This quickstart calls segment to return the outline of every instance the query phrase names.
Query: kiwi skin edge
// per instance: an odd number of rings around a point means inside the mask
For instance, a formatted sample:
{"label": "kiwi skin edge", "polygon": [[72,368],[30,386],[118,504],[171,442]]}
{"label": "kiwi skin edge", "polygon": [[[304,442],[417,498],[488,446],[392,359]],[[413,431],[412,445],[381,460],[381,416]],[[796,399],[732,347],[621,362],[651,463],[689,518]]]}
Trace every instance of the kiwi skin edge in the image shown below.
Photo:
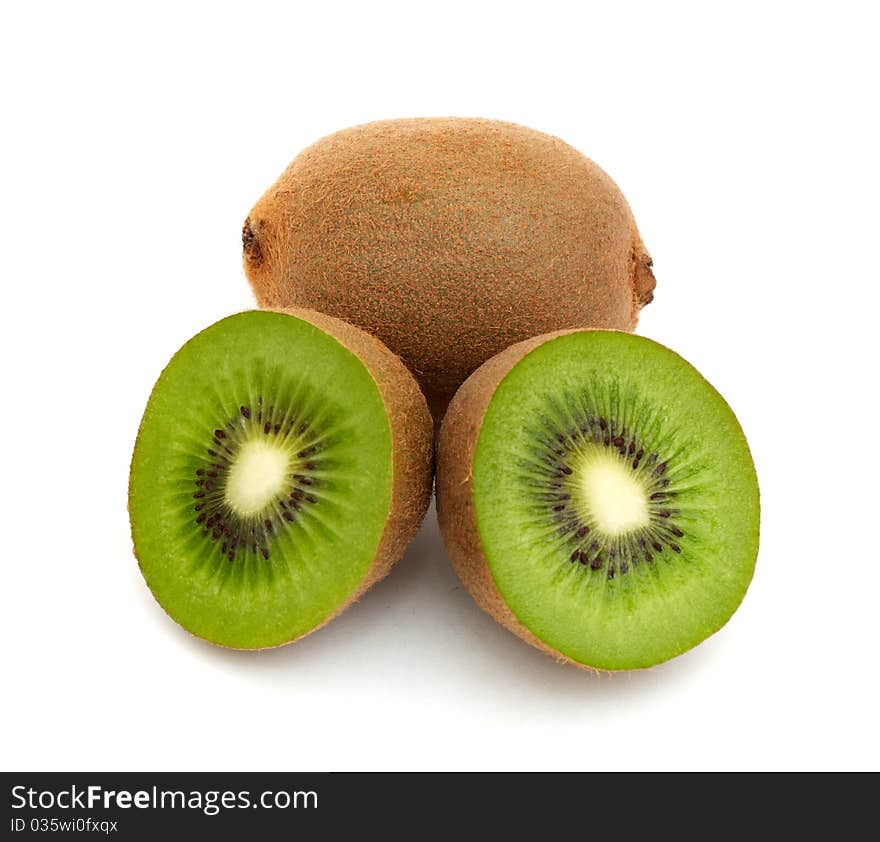
{"label": "kiwi skin edge", "polygon": [[391,506],[379,546],[372,564],[356,592],[316,629],[329,622],[389,573],[402,556],[421,526],[429,505],[432,490],[434,425],[426,400],[415,379],[398,356],[372,335],[340,319],[310,310],[286,307],[278,311],[307,321],[330,335],[359,358],[375,381],[388,413],[392,439],[392,481]]}
{"label": "kiwi skin edge", "polygon": [[561,662],[566,662],[594,673],[604,672],[573,660],[544,643],[520,622],[501,595],[490,572],[477,528],[473,499],[471,469],[483,418],[497,387],[506,374],[527,354],[547,341],[577,331],[562,330],[529,339],[513,345],[480,366],[461,386],[450,403],[441,425],[437,446],[436,494],[438,523],[446,548],[458,577],[480,608],[511,632],[529,644]]}
{"label": "kiwi skin edge", "polygon": [[[367,369],[376,384],[388,414],[392,443],[392,473],[391,506],[374,559],[357,589],[324,620],[297,638],[264,649],[279,648],[302,638],[325,626],[388,574],[401,558],[420,527],[428,508],[432,489],[434,425],[424,396],[415,380],[399,358],[373,336],[339,319],[305,309],[289,308],[276,310],[311,324],[332,337],[357,357]],[[214,645],[237,651],[261,651],[260,648],[239,648],[209,641]]]}
{"label": "kiwi skin edge", "polygon": [[[436,496],[438,521],[446,548],[458,577],[481,609],[515,635],[561,663],[569,663],[594,674],[610,674],[634,669],[608,670],[576,661],[548,645],[529,630],[517,617],[502,596],[491,573],[478,530],[473,496],[472,467],[484,417],[498,386],[511,369],[528,354],[546,342],[568,334],[583,332],[578,329],[568,329],[541,335],[516,344],[484,363],[460,388],[453,399],[443,420],[437,442]],[[706,639],[721,627],[723,623],[706,634]],[[653,665],[635,669],[650,669]]]}

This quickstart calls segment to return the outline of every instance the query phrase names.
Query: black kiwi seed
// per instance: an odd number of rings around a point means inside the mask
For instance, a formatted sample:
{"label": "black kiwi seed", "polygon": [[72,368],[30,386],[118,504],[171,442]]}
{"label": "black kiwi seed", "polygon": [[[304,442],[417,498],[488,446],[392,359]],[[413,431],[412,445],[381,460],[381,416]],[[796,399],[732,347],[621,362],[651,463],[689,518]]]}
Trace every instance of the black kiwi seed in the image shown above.
{"label": "black kiwi seed", "polygon": [[[277,534],[297,523],[301,507],[299,501],[304,497],[310,504],[319,504],[319,497],[314,494],[305,495],[304,491],[295,485],[284,492],[285,496],[271,502],[259,516],[241,517],[229,507],[224,495],[227,475],[242,444],[246,441],[261,434],[281,437],[294,434],[301,437],[310,429],[308,424],[302,422],[294,433],[294,421],[283,431],[281,423],[273,420],[274,406],[264,412],[260,397],[255,414],[246,404],[238,407],[238,420],[231,417],[223,424],[213,428],[208,435],[212,446],[205,450],[210,462],[194,468],[194,522],[205,539],[211,543],[220,542],[220,552],[230,562],[248,551],[261,555],[267,561],[270,557],[270,544]],[[318,460],[312,458],[300,466],[292,478],[299,485],[316,487],[320,465]],[[298,449],[297,458],[303,459],[315,456],[323,447],[317,441]]]}
{"label": "black kiwi seed", "polygon": [[[671,539],[684,537],[684,531],[676,522],[682,512],[666,503],[678,493],[670,487],[675,476],[675,463],[657,451],[649,451],[637,429],[622,425],[611,415],[584,410],[574,427],[570,421],[558,427],[555,420],[543,418],[544,430],[535,433],[540,446],[535,451],[535,467],[543,483],[543,491],[538,495],[545,512],[558,524],[555,532],[567,542],[566,557],[572,564],[577,563],[586,571],[605,570],[606,581],[625,576],[642,562],[652,563],[667,545],[675,554],[683,554],[682,547]],[[609,538],[590,519],[588,512],[581,513],[569,503],[572,497],[568,490],[576,479],[571,461],[584,447],[597,446],[615,450],[621,460],[645,485],[650,523],[633,533]],[[594,536],[586,548],[580,542],[589,534]],[[568,403],[568,407],[579,407],[583,404],[575,400]],[[305,484],[296,476],[298,484]]]}

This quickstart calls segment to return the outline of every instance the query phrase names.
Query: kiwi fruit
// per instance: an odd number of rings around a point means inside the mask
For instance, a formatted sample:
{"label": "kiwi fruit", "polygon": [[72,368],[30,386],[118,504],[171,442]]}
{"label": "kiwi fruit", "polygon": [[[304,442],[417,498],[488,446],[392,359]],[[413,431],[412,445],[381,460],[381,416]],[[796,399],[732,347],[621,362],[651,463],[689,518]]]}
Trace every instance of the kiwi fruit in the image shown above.
{"label": "kiwi fruit", "polygon": [[129,508],[135,554],[148,586],[164,610],[186,630],[213,643],[239,649],[268,648],[296,640],[329,621],[390,571],[415,533],[426,511],[431,490],[433,427],[424,397],[401,361],[372,336],[337,319],[304,310],[282,312],[254,311],[230,316],[203,330],[176,352],[153,388],[137,437],[130,471]]}
{"label": "kiwi fruit", "polygon": [[683,358],[651,340],[620,331],[560,331],[521,342],[486,362],[458,391],[442,424],[438,442],[437,499],[441,531],[459,577],[482,608],[521,638],[555,657],[607,671],[649,667],[686,651],[723,626],[739,605],[753,576],[759,537],[759,493],[753,461],[738,420],[720,394]]}
{"label": "kiwi fruit", "polygon": [[401,357],[419,381],[435,416],[439,418],[456,389],[481,363],[519,340],[563,328],[589,327],[633,330],[641,307],[652,300],[655,283],[648,254],[626,200],[610,177],[588,158],[559,139],[519,125],[482,119],[424,118],[373,122],[331,134],[300,153],[251,210],[243,226],[244,268],[260,307],[303,306],[337,316],[372,332]]}

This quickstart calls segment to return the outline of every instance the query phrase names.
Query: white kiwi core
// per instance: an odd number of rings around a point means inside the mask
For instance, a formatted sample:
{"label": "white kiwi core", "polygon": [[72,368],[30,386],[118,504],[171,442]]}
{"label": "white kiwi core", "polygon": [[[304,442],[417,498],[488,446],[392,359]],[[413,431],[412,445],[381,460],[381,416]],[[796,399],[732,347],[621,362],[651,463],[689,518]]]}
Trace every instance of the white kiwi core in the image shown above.
{"label": "white kiwi core", "polygon": [[584,503],[597,527],[607,536],[618,536],[647,527],[650,522],[649,500],[645,489],[626,463],[613,454],[597,449],[583,460],[579,470]]}
{"label": "white kiwi core", "polygon": [[242,516],[251,516],[259,513],[285,489],[291,467],[289,454],[285,450],[259,438],[253,438],[242,445],[229,471],[224,493],[225,501],[230,508]]}

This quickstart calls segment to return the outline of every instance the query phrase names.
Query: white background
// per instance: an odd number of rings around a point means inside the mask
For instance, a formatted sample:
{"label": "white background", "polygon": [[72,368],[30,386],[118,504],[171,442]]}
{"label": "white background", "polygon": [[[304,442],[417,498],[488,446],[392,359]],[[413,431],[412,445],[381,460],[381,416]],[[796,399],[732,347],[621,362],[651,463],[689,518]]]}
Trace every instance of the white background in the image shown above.
{"label": "white background", "polygon": [[[9,769],[878,769],[878,625],[880,569],[877,366],[878,234],[877,30],[865,4],[668,4],[586,3],[297,4],[83,4],[15,4],[0,26],[2,97],[2,513],[2,766]],[[507,119],[557,134],[600,163],[623,187],[654,259],[658,288],[638,330],[680,351],[728,398],[750,439],[763,492],[762,544],[755,579],[739,612],[720,633],[690,653],[648,672],[597,677],[555,663],[493,624],[460,588],[439,541],[434,514],[394,574],[337,621],[299,644],[263,654],[230,653],[193,639],[169,621],[148,593],[132,555],[126,508],[127,467],[140,416],[156,376],[179,345],[219,317],[254,306],[240,263],[240,225],[253,203],[301,148],[335,129],[379,118],[452,114]]]}

